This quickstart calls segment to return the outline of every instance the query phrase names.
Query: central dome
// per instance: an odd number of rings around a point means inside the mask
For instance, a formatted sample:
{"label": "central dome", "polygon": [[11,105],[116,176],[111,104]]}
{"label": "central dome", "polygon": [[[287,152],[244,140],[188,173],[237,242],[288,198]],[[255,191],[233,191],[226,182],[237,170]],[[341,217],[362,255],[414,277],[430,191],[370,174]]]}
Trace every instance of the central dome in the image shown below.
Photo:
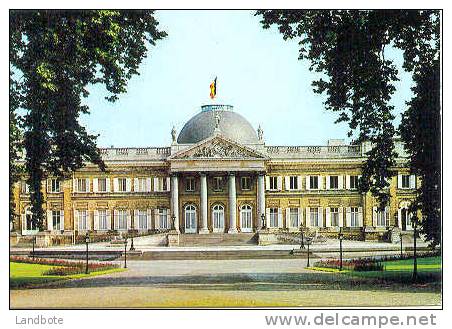
{"label": "central dome", "polygon": [[[232,111],[233,107],[230,105],[205,105],[201,107],[202,111],[190,119],[181,130],[177,139],[177,143],[182,144],[192,144],[197,143],[213,135],[217,131],[226,138],[230,139],[242,144],[254,144],[258,143],[258,138],[256,132],[248,121],[241,115]],[[217,120],[218,122],[218,127],[216,131]]]}

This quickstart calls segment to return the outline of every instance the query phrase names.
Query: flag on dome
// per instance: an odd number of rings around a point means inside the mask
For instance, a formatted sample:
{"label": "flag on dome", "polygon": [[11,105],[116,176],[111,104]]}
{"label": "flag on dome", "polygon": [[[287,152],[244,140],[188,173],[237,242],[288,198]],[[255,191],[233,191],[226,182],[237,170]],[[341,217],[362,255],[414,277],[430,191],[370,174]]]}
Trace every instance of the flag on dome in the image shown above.
{"label": "flag on dome", "polygon": [[210,98],[213,99],[215,98],[216,94],[216,86],[217,76],[212,83],[210,85]]}

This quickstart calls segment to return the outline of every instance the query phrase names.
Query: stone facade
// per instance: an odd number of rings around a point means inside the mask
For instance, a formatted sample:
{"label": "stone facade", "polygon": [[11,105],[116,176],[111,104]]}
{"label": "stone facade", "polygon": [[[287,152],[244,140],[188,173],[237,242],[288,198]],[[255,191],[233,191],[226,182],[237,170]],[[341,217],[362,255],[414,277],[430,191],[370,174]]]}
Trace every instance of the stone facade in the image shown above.
{"label": "stone facade", "polygon": [[[253,232],[264,229],[268,231],[299,231],[301,227],[319,234],[336,235],[340,227],[349,239],[388,239],[393,227],[403,230],[411,230],[407,208],[414,195],[416,185],[420,183],[405,167],[406,158],[401,141],[396,141],[397,160],[396,175],[390,181],[390,203],[384,212],[378,212],[376,202],[370,194],[359,194],[356,185],[369,143],[345,145],[339,140],[332,140],[325,146],[266,146],[260,126],[255,139],[247,131],[246,142],[232,139],[234,132],[221,130],[244,125],[236,116],[224,115],[233,108],[203,106],[203,111],[215,111],[214,122],[206,122],[210,137],[192,143],[178,144],[172,131],[173,144],[169,147],[137,148],[110,148],[100,150],[107,168],[103,173],[91,163],[74,173],[71,179],[60,181],[50,178],[43,182],[47,220],[46,227],[49,234],[65,236],[70,240],[89,231],[95,235],[114,235],[132,231],[145,234],[150,232],[174,230],[183,233],[220,233]],[[32,226],[26,182],[18,182],[14,193],[17,217],[12,229],[23,236],[37,233]],[[189,122],[190,126],[201,127],[199,122]],[[194,135],[186,128],[185,136]]]}

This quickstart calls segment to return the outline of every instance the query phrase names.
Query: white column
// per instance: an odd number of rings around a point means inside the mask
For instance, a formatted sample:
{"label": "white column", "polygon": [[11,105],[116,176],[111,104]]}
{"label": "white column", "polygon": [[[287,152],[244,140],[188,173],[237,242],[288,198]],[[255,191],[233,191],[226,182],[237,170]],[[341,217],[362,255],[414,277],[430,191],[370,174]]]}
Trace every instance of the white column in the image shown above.
{"label": "white column", "polygon": [[171,215],[174,219],[174,223],[173,224],[176,231],[176,232],[180,232],[179,227],[179,210],[178,189],[178,177],[174,174],[171,178],[171,208]]}
{"label": "white column", "polygon": [[208,210],[207,189],[207,181],[206,174],[202,173],[200,175],[200,188],[201,214],[201,218],[202,226],[200,229],[199,233],[202,234],[208,234],[209,232],[207,222],[208,214]]}
{"label": "white column", "polygon": [[230,223],[228,233],[237,233],[236,216],[236,189],[235,174],[230,173],[229,176],[229,205]]}
{"label": "white column", "polygon": [[262,219],[261,217],[263,213],[265,216],[265,177],[263,173],[258,175],[257,186],[257,224],[258,222],[257,228],[260,229],[262,228]]}

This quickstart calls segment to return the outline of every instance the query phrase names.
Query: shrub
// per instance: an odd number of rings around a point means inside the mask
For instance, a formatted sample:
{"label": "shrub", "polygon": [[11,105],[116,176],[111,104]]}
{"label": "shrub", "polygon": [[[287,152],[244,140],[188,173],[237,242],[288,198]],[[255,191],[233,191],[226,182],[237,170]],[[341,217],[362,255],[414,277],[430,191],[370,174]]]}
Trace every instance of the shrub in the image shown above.
{"label": "shrub", "polygon": [[[361,259],[357,259],[343,260],[342,264],[342,268],[346,270],[355,271],[382,271],[384,266],[380,262],[373,259],[367,259],[363,258]],[[336,259],[328,259],[326,260],[320,260],[313,265],[316,267],[320,267],[338,269],[340,268],[340,260]]]}

